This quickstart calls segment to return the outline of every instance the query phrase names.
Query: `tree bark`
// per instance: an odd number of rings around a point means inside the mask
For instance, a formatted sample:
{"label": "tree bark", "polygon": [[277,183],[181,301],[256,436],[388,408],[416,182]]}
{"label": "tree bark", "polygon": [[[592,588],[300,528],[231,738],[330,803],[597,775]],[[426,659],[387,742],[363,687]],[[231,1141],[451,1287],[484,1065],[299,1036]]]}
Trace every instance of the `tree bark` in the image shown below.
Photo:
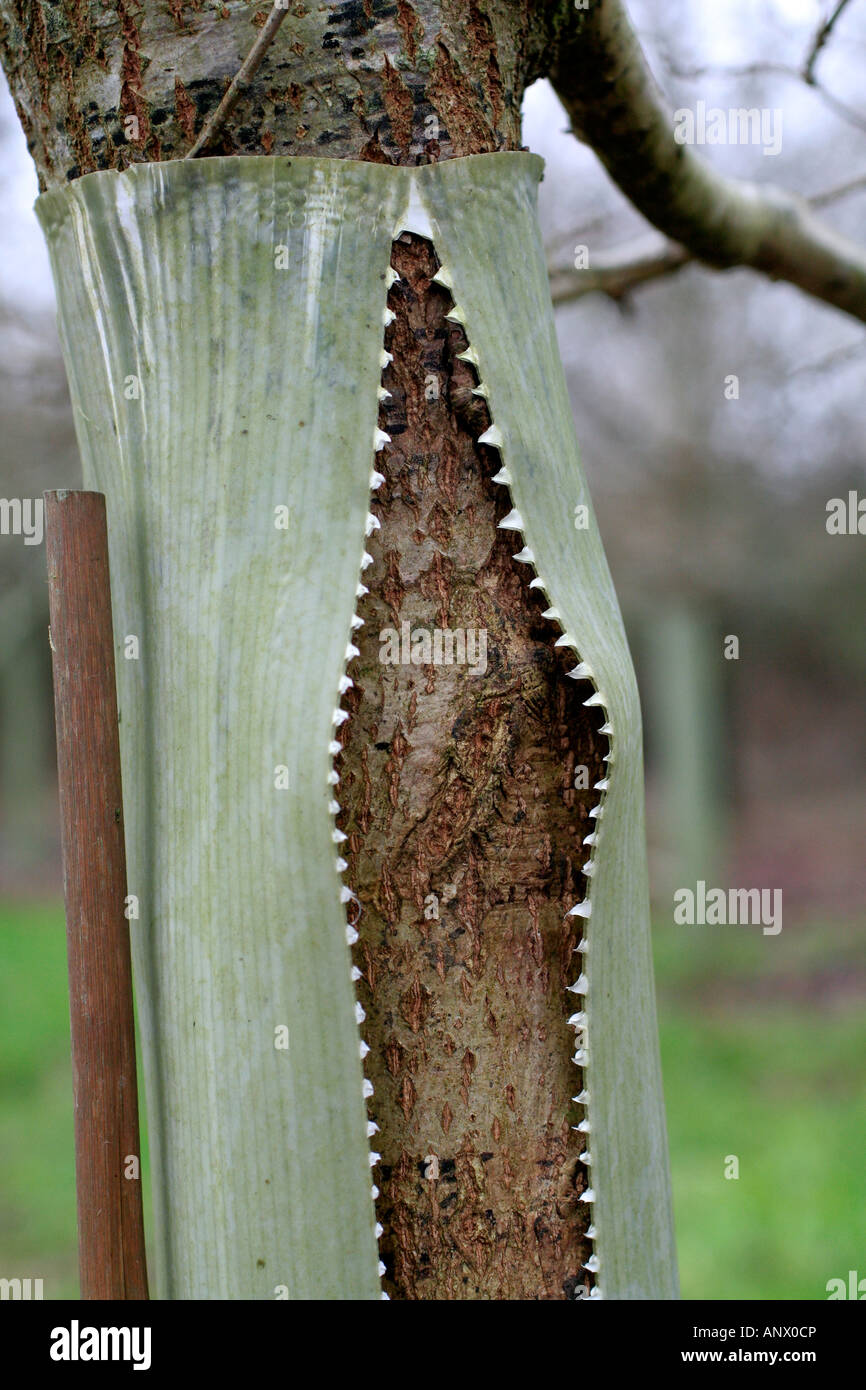
{"label": "tree bark", "polygon": [[[393,440],[382,452],[381,529],[370,538],[370,593],[359,606],[360,628],[339,790],[352,884],[363,904],[356,953],[369,1054],[381,1155],[379,1214],[389,1293],[406,1298],[571,1298],[586,1276],[588,1209],[576,1200],[588,1183],[571,1099],[582,1087],[566,1023],[579,931],[566,913],[583,892],[579,878],[595,785],[604,775],[605,741],[584,701],[586,686],[564,678],[569,663],[553,650],[559,628],[540,617],[546,603],[531,594],[512,533],[496,529],[511,503],[491,479],[500,466],[497,453],[476,441],[490,423],[484,404],[470,394],[475,375],[456,355],[468,346],[461,330],[445,322],[450,296],[431,281],[438,264],[429,242],[405,233],[395,245],[391,266],[402,276],[389,295],[395,317],[386,343],[394,358],[382,378],[392,397],[381,407],[380,424]],[[464,666],[383,664],[382,633],[404,628],[484,631],[489,664],[483,677]]]}
{"label": "tree bark", "polygon": [[[577,934],[565,913],[582,894],[578,878],[606,745],[553,645],[559,630],[543,619],[510,533],[496,530],[508,502],[492,482],[496,453],[476,441],[489,423],[470,368],[455,359],[466,339],[445,321],[449,296],[431,281],[438,262],[428,241],[405,233],[394,246],[390,353],[380,425],[392,438],[376,462],[386,479],[374,509],[382,520],[368,547],[376,560],[364,603],[340,772],[348,878],[362,904],[356,959],[377,1122],[386,1289],[397,1298],[568,1299],[589,1286],[588,1208],[576,1200],[587,1184],[572,1097],[583,1087],[568,1026]],[[519,147],[522,90],[546,68],[569,5],[497,0],[398,0],[396,6],[366,0],[322,10],[295,3],[209,154],[323,155],[407,164]],[[235,5],[205,10],[195,2],[44,5],[1,0],[0,49],[43,189],[97,170],[184,156],[245,58],[269,9]],[[379,661],[381,632],[411,626],[487,630],[489,667],[482,680],[463,666],[386,665]]]}
{"label": "tree bark", "polygon": [[[448,0],[356,0],[329,6],[290,0],[288,13],[258,71],[228,120],[211,154],[321,155],[413,164],[446,157],[520,147],[521,98],[526,85],[547,70],[549,50],[569,15],[568,1]],[[184,156],[243,62],[272,9],[270,3],[205,5],[202,0],[63,0],[59,6],[40,0],[2,0],[0,7],[0,55],[43,189],[98,169],[121,169],[136,161],[154,162]]]}

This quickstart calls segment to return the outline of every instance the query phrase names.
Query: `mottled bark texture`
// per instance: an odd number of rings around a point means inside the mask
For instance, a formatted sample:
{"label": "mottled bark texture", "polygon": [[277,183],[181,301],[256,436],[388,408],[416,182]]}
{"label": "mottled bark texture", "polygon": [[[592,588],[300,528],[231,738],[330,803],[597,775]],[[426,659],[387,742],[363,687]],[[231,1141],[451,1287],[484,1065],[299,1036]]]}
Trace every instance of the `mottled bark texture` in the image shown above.
{"label": "mottled bark texture", "polygon": [[[377,562],[370,570],[345,728],[340,789],[350,881],[362,902],[357,952],[381,1163],[377,1173],[387,1288],[397,1298],[568,1299],[589,1285],[588,1207],[576,1199],[587,1184],[572,1098],[583,1086],[567,1017],[578,1000],[564,991],[580,972],[575,921],[564,914],[584,893],[582,844],[607,748],[597,710],[582,709],[590,687],[565,679],[555,626],[541,618],[545,603],[527,587],[533,571],[511,558],[524,542],[496,525],[511,505],[506,489],[491,482],[500,460],[477,440],[489,422],[471,367],[455,360],[466,339],[445,318],[450,298],[430,280],[437,263],[430,244],[406,233],[394,247],[394,264],[402,278],[389,293],[396,319],[384,334],[391,353],[380,423],[393,440],[376,459],[386,479],[375,505],[383,524],[368,545]],[[249,91],[241,98],[211,153],[319,154],[409,163],[519,147],[523,87],[545,69],[570,5],[469,0],[365,2],[326,6],[293,4]],[[97,169],[184,156],[246,55],[267,10],[238,4],[65,0],[63,4],[0,0],[2,56],[44,188]],[[414,626],[485,631],[486,673],[461,665],[389,665],[380,661],[381,631]]]}
{"label": "mottled bark texture", "polygon": [[[576,1199],[588,1182],[575,1125],[583,1113],[570,1102],[583,1083],[571,1056],[575,1037],[567,1025],[580,928],[565,913],[584,894],[582,840],[595,826],[587,813],[599,794],[573,787],[600,781],[608,741],[597,733],[600,712],[581,707],[592,687],[565,678],[569,662],[553,648],[560,629],[541,617],[546,601],[527,587],[534,571],[512,558],[523,542],[496,526],[511,506],[506,489],[490,480],[501,464],[496,451],[475,442],[490,422],[471,367],[455,358],[467,345],[462,329],[445,321],[451,297],[430,280],[438,264],[429,243],[405,233],[395,245],[392,264],[401,277],[388,296],[396,317],[385,338],[394,359],[382,378],[391,395],[380,411],[380,425],[393,438],[378,457],[385,480],[373,504],[382,526],[370,539],[369,595],[360,602],[359,658],[353,662],[339,794],[350,881],[362,904],[355,950],[368,1044],[367,1073],[376,1091],[369,1110],[378,1123],[381,1246],[390,1296],[418,1299],[572,1298],[592,1249],[584,1240],[590,1209]],[[388,663],[383,635],[404,626],[486,633],[486,666]]]}
{"label": "mottled bark texture", "polygon": [[[520,147],[520,103],[525,85],[547,70],[551,48],[569,15],[568,0],[395,0],[349,0],[339,5],[289,0],[287,15],[262,65],[208,154],[327,155],[406,163]],[[248,53],[272,6],[191,0],[0,0],[0,54],[43,189],[94,170],[184,156]]]}

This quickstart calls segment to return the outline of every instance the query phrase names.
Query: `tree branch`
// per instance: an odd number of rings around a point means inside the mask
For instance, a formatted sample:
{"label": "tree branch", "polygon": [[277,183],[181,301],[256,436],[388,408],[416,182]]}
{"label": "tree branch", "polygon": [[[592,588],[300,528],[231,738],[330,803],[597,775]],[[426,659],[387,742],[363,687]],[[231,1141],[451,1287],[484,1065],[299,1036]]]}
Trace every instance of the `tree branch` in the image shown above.
{"label": "tree branch", "polygon": [[834,26],[850,0],[837,0],[835,7],[825,22],[820,25],[817,29],[803,64],[802,75],[804,80],[811,85],[814,81],[814,69],[821,52],[832,33]]}
{"label": "tree branch", "polygon": [[678,269],[692,259],[685,248],[675,243],[659,243],[656,237],[652,236],[632,243],[604,256],[596,256],[594,264],[585,270],[558,269],[552,272],[550,278],[551,292],[554,304],[569,302],[588,294],[600,292],[617,301],[635,286],[668,274]]}
{"label": "tree branch", "polygon": [[866,131],[866,117],[834,95],[813,75],[807,76],[805,68],[799,68],[790,64],[773,61],[755,61],[743,64],[705,64],[684,66],[667,57],[663,60],[665,68],[672,75],[689,81],[708,76],[737,78],[770,75],[780,76],[808,85],[820,100],[839,118],[861,131]]}
{"label": "tree branch", "polygon": [[209,146],[223,125],[242,94],[248,88],[259,68],[266,52],[288,12],[288,0],[275,0],[274,6],[245,60],[232,80],[216,110],[210,115],[201,132],[184,158],[192,159]]}
{"label": "tree branch", "polygon": [[716,268],[746,266],[798,286],[806,292],[866,322],[866,250],[829,229],[816,218],[805,200],[778,187],[731,179],[715,171],[674,138],[672,119],[651,73],[621,0],[598,0],[589,11],[576,11],[571,32],[561,41],[550,77],[570,116],[575,134],[591,146],[623,193],[652,224],[696,258]]}
{"label": "tree branch", "polygon": [[822,207],[846,197],[864,191],[866,187],[866,176],[860,175],[822,193],[811,195],[807,201],[812,208]]}
{"label": "tree branch", "polygon": [[682,67],[666,57],[665,66],[673,75],[693,79],[710,74],[739,77],[770,73],[800,81],[811,87],[828,108],[841,119],[861,130],[866,130],[866,118],[831,93],[817,78],[815,69],[818,58],[829,39],[838,20],[850,1],[838,0],[828,19],[817,28],[800,66],[771,61],[758,61],[746,64],[724,66],[708,64],[687,68]]}
{"label": "tree branch", "polygon": [[[655,236],[636,240],[605,255],[595,257],[595,264],[586,270],[572,269],[566,266],[553,267],[550,271],[551,292],[554,305],[569,302],[592,293],[603,293],[615,300],[620,300],[632,289],[641,284],[674,272],[694,259],[684,246],[674,242],[659,243]],[[811,208],[821,207],[866,189],[866,176],[859,176],[824,192],[810,196],[806,201]],[[585,235],[585,231],[573,235],[571,239]]]}

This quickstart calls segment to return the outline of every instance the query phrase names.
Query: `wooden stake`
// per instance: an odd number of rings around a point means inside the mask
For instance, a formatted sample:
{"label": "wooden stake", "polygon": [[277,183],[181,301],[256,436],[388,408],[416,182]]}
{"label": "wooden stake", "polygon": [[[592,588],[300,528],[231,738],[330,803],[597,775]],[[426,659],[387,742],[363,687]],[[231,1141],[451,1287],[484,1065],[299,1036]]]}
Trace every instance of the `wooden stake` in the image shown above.
{"label": "wooden stake", "polygon": [[45,517],[69,971],[81,1298],[86,1299],[147,1299],[129,928],[125,913],[127,887],[105,501],[101,493],[63,490],[45,493]]}

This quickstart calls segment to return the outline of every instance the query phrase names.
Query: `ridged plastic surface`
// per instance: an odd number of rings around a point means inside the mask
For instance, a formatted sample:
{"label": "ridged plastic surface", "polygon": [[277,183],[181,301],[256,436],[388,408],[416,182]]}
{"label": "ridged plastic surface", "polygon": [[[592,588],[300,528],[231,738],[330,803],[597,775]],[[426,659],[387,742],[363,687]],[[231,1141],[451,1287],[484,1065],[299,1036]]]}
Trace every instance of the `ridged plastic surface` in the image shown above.
{"label": "ridged plastic surface", "polygon": [[[587,1031],[597,1277],[605,1298],[675,1298],[676,1278],[649,938],[639,709],[631,661],[596,525],[574,530],[574,506],[588,503],[557,346],[534,200],[542,161],[525,154],[472,156],[414,170],[328,159],[226,158],[152,165],[87,176],[38,200],[58,290],[60,326],[87,486],[107,494],[120,706],[130,888],[141,904],[132,926],[154,1175],[160,1295],[183,1298],[379,1298],[359,1043],[329,801],[330,745],[365,540],[391,239],[406,227],[432,235],[474,349],[534,564],[603,701],[614,752],[594,856]],[[127,634],[140,638],[139,659],[125,659]],[[289,1029],[289,1048],[274,1047],[281,1026]]]}

